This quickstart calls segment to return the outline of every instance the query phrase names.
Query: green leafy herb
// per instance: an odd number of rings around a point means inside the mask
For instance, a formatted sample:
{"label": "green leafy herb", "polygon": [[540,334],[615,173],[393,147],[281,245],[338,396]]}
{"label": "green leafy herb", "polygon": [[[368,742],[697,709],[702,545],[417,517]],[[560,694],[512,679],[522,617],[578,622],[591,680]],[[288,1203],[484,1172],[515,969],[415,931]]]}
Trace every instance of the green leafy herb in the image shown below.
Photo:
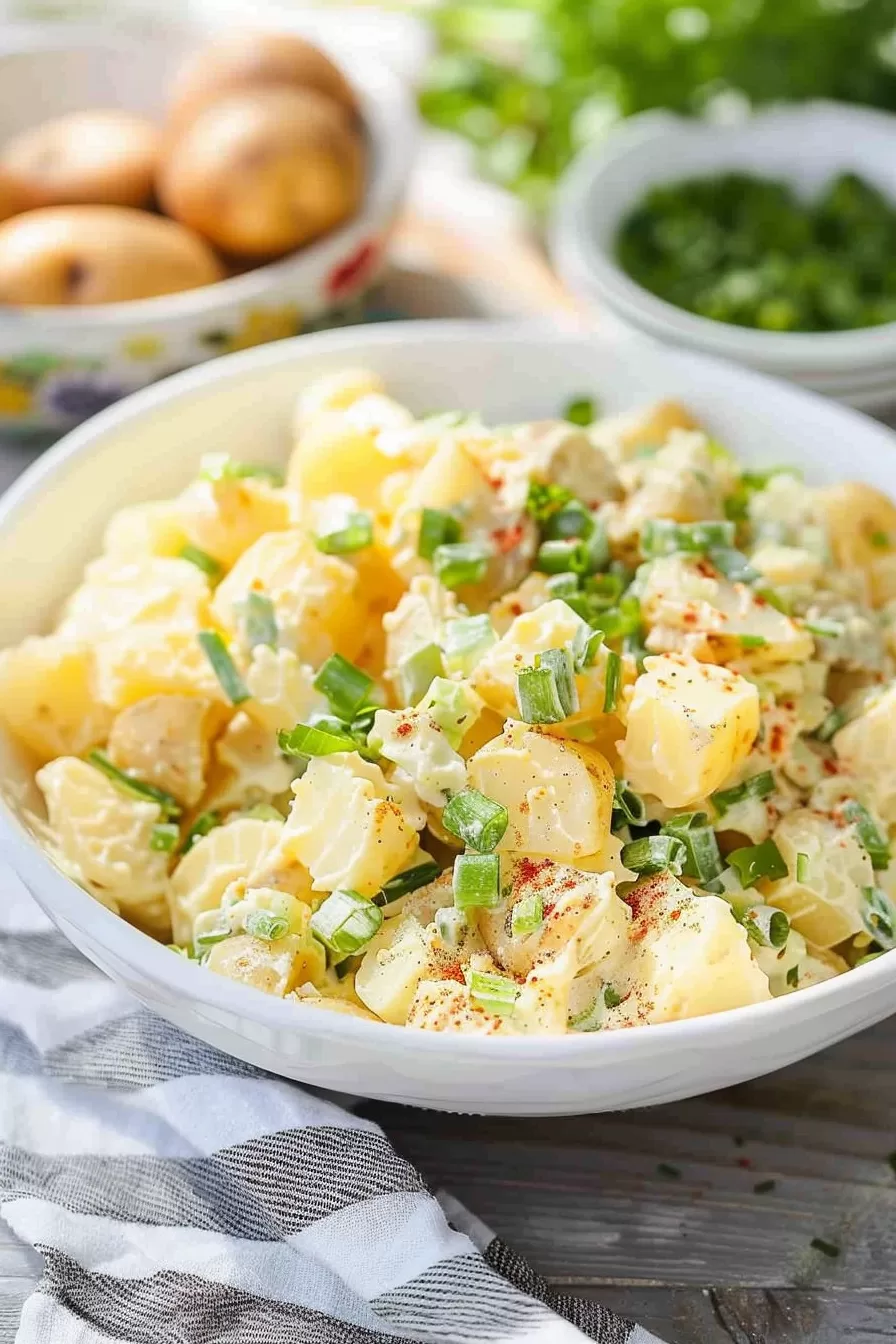
{"label": "green leafy herb", "polygon": [[104,774],[123,792],[142,801],[153,802],[159,806],[164,821],[170,821],[180,817],[182,809],[176,798],[168,792],[135,777],[115,765],[104,751],[95,748],[88,753],[87,760]]}
{"label": "green leafy herb", "polygon": [[881,948],[888,951],[896,948],[896,904],[878,887],[864,887],[862,891],[863,902],[862,921],[866,931]]}
{"label": "green leafy herb", "polygon": [[770,906],[759,904],[750,907],[740,915],[740,921],[750,940],[760,947],[770,947],[778,950],[784,947],[790,934],[790,919],[784,911]]}
{"label": "green leafy herb", "polygon": [[527,513],[542,529],[550,518],[571,501],[574,497],[571,491],[562,486],[531,481],[529,485],[526,506]]}
{"label": "green leafy herb", "polygon": [[373,899],[377,905],[387,905],[403,896],[428,885],[439,877],[441,870],[439,864],[434,861],[425,861],[401,872],[386,882],[379,893]]}
{"label": "green leafy herb", "polygon": [[427,561],[432,561],[435,551],[441,546],[460,542],[462,534],[460,523],[454,515],[446,511],[430,508],[422,509],[418,538],[418,554]]}
{"label": "green leafy herb", "polygon": [[516,696],[521,720],[531,724],[561,723],[567,716],[554,670],[550,665],[521,669],[516,677]]}
{"label": "green leafy herb", "polygon": [[188,543],[183,546],[178,553],[180,558],[188,561],[199,569],[208,577],[211,582],[217,582],[223,572],[223,567],[213,556],[196,546]]}
{"label": "green leafy herb", "polygon": [[888,868],[890,860],[890,849],[888,837],[884,835],[865,806],[856,800],[848,800],[842,804],[840,811],[844,819],[855,827],[857,838],[870,857],[873,869],[884,870]]}
{"label": "green leafy herb", "polygon": [[822,742],[828,742],[844,726],[847,720],[846,713],[839,707],[830,712],[816,730],[814,735],[816,739]]}
{"label": "green leafy herb", "polygon": [[458,672],[464,676],[469,675],[484,654],[498,639],[487,612],[479,615],[457,618],[446,623],[442,638],[446,667],[449,672]]}
{"label": "green leafy herb", "polygon": [[433,571],[443,586],[451,590],[480,583],[485,577],[492,552],[487,546],[471,542],[460,542],[453,544],[443,544],[436,547],[432,557]]}
{"label": "green leafy herb", "polygon": [[754,634],[742,634],[737,637],[741,645],[745,649],[758,648],[766,645],[768,641],[766,637]]}
{"label": "green leafy herb", "polygon": [[316,548],[325,554],[336,555],[353,554],[372,545],[374,536],[372,516],[368,512],[360,511],[348,512],[340,527],[328,533],[320,534],[316,537]]}
{"label": "green leafy herb", "polygon": [[349,732],[339,732],[313,725],[298,724],[292,729],[278,731],[278,743],[280,751],[286,755],[311,757],[322,756],[358,750],[358,743]]}
{"label": "green leafy herb", "polygon": [[612,986],[608,985],[604,987],[603,996],[605,1006],[609,1009],[619,1006],[622,1002],[622,997]]}
{"label": "green leafy herb", "polygon": [[397,671],[397,688],[403,705],[415,705],[427,694],[433,681],[443,675],[444,669],[441,647],[434,643],[430,643],[414,651],[400,660]]}
{"label": "green leafy herb", "polygon": [[603,712],[609,714],[614,712],[617,706],[622,670],[621,658],[614,650],[608,650],[605,669],[605,692]]}
{"label": "green leafy herb", "polygon": [[201,839],[223,823],[218,811],[209,810],[198,815],[188,830],[182,846],[182,853],[185,854]]}
{"label": "green leafy herb", "polygon": [[325,696],[334,715],[349,723],[367,701],[374,686],[373,679],[340,654],[334,653],[323,663],[313,681],[313,686]]}
{"label": "green leafy herb", "polygon": [[505,834],[509,821],[507,808],[495,802],[474,788],[468,788],[452,796],[442,812],[442,823],[446,830],[455,835],[471,848],[481,853],[491,853]]}
{"label": "green leafy herb", "polygon": [[809,856],[805,853],[801,852],[796,855],[796,878],[798,883],[807,883],[809,880]]}
{"label": "green leafy herb", "polygon": [[663,834],[643,837],[623,845],[620,856],[623,866],[643,876],[669,871],[677,876],[682,873],[687,857],[687,851],[684,844],[679,838]]}
{"label": "green leafy herb", "polygon": [[789,988],[798,988],[799,982],[799,967],[795,965],[789,968],[786,973],[786,983]]}
{"label": "green leafy herb", "polygon": [[744,888],[748,888],[761,879],[776,880],[787,876],[788,872],[787,866],[777,846],[772,839],[768,839],[757,845],[738,848],[728,855],[728,863],[737,873]]}
{"label": "green leafy herb", "polygon": [[543,907],[543,899],[540,892],[531,892],[519,900],[513,907],[511,915],[511,929],[513,936],[518,937],[526,936],[540,929],[544,920]]}
{"label": "green leafy herb", "polygon": [[243,680],[221,635],[217,631],[205,630],[198,633],[198,640],[225,694],[232,704],[236,705],[242,703],[250,698],[250,693]]}
{"label": "green leafy herb", "polygon": [[768,769],[728,789],[718,791],[710,796],[719,816],[723,816],[729,809],[748,798],[762,800],[775,791],[775,782],[773,772]]}
{"label": "green leafy herb", "polygon": [[203,456],[199,475],[200,479],[214,482],[235,481],[256,478],[264,479],[274,486],[282,486],[284,481],[281,469],[264,464],[252,464],[234,460],[227,454],[216,453]]}
{"label": "green leafy herb", "polygon": [[736,529],[734,523],[729,521],[710,521],[681,524],[665,519],[649,519],[641,531],[640,545],[645,558],[655,558],[679,552],[694,553],[705,553],[714,549],[730,549],[734,547]]}
{"label": "green leafy herb", "polygon": [[715,833],[709,824],[707,815],[704,811],[673,816],[662,827],[660,833],[678,838],[685,845],[686,857],[682,873],[694,878],[702,884],[712,881],[720,875],[724,867]]}
{"label": "green leafy herb", "polygon": [[632,790],[625,779],[616,779],[614,791],[614,811],[620,813],[623,823],[638,826],[643,825],[646,820],[647,812],[646,805],[642,796]]}

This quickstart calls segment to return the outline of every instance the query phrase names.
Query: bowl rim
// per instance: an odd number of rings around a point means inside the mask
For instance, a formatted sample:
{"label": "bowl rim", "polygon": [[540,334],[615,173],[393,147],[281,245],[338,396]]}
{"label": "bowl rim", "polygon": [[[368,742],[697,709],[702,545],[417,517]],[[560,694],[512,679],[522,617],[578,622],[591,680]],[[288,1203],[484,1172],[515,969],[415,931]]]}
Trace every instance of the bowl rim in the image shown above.
{"label": "bowl rim", "polygon": [[[132,965],[149,966],[142,977],[200,1011],[204,1005],[267,1026],[331,1040],[388,1046],[401,1038],[403,1058],[446,1054],[456,1059],[559,1063],[591,1062],[653,1052],[656,1046],[687,1049],[722,1034],[754,1034],[773,1022],[783,1027],[804,1018],[810,1005],[819,1011],[869,997],[888,984],[896,984],[896,950],[830,980],[782,997],[705,1016],[614,1031],[553,1036],[485,1036],[421,1031],[354,1017],[306,1003],[289,1003],[216,975],[177,955],[101,905],[58,868],[0,797],[0,852],[16,855],[12,867],[27,888],[33,880],[47,906],[105,952]],[[296,365],[358,345],[396,346],[451,342],[468,356],[472,344],[486,342],[512,351],[514,345],[562,344],[593,347],[596,357],[608,338],[594,332],[556,330],[503,322],[421,320],[327,331],[293,338],[225,356],[184,371],[129,395],[68,433],[24,472],[0,499],[0,531],[10,526],[68,465],[88,455],[105,434],[215,384],[273,366]],[[708,382],[734,379],[757,398],[773,389],[778,396],[824,404],[826,414],[844,428],[879,437],[882,447],[896,447],[894,433],[852,410],[762,374],[704,355],[663,351],[664,360],[699,366]]]}
{"label": "bowl rim", "polygon": [[[55,305],[0,305],[0,326],[12,331],[53,328],[82,330],[125,327],[151,322],[211,316],[224,307],[267,297],[292,272],[324,270],[336,262],[355,233],[362,236],[397,207],[410,172],[418,137],[418,124],[409,88],[390,67],[349,46],[336,59],[358,94],[364,126],[371,147],[369,175],[360,209],[335,229],[284,256],[255,266],[243,273],[192,289],[148,298],[83,306]],[[89,48],[119,51],[141,40],[136,30],[106,30],[87,24],[57,24],[45,31],[18,24],[0,42],[0,76],[5,59]],[[167,22],[153,25],[146,36],[158,43],[195,40],[210,35],[209,25]]]}
{"label": "bowl rim", "polygon": [[[688,174],[675,173],[675,145],[701,138],[720,141],[724,135],[749,136],[752,130],[781,121],[803,128],[803,135],[814,120],[835,118],[852,123],[856,136],[871,125],[888,130],[896,139],[896,113],[817,98],[803,102],[775,102],[759,109],[730,126],[662,110],[640,113],[620,123],[597,145],[585,149],[575,158],[561,180],[549,225],[549,245],[553,263],[574,292],[589,291],[614,309],[620,317],[664,341],[687,339],[691,348],[750,362],[754,360],[788,374],[829,368],[844,373],[855,367],[892,364],[896,355],[896,321],[839,332],[766,332],[693,314],[651,293],[627,274],[616,261],[611,246],[599,241],[588,225],[587,212],[591,196],[610,171],[621,162],[666,141],[669,155],[669,172],[662,180],[673,182]],[[624,203],[632,207],[643,193],[639,191]]]}

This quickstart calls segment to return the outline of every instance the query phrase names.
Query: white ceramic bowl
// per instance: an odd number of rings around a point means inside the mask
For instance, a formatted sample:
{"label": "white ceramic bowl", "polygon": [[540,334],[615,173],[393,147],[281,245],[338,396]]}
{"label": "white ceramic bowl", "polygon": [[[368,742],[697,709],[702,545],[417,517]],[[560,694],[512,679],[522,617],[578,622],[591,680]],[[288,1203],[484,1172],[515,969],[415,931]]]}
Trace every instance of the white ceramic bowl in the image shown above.
{"label": "white ceramic bowl", "polygon": [[[362,210],[344,225],[295,253],[214,285],[152,299],[87,307],[0,307],[0,432],[61,432],[124,395],[175,371],[232,351],[358,318],[358,301],[378,275],[412,163],[416,131],[416,117],[408,91],[385,63],[352,54],[349,33],[347,46],[335,54],[358,92],[369,137],[371,168]],[[160,121],[170,77],[187,50],[211,35],[205,28],[155,24],[138,34],[65,26],[58,30],[19,28],[0,33],[0,140],[53,116],[88,107],[118,106],[148,114]]]}
{"label": "white ceramic bowl", "polygon": [[[74,431],[37,463],[0,502],[0,572],[17,574],[0,607],[0,647],[45,627],[97,547],[108,514],[124,505],[177,491],[189,478],[207,448],[282,462],[290,449],[290,411],[298,391],[309,379],[342,366],[370,366],[418,412],[434,408],[481,409],[492,422],[553,415],[573,395],[596,395],[609,413],[661,397],[681,397],[720,440],[752,464],[793,460],[812,477],[859,476],[896,494],[896,436],[854,413],[772,380],[696,356],[630,348],[623,342],[499,326],[429,322],[354,329],[305,337],[226,358],[134,395]],[[783,1066],[878,1020],[896,1009],[896,952],[833,980],[782,999],[705,1018],[594,1035],[512,1039],[439,1035],[368,1022],[274,999],[190,964],[112,915],[54,867],[18,818],[18,809],[34,792],[7,742],[0,763],[0,851],[62,931],[95,962],[157,1012],[193,1034],[266,1069],[328,1088],[441,1109],[524,1115],[598,1111],[659,1103],[731,1084]]]}
{"label": "white ceramic bowl", "polygon": [[615,240],[620,224],[653,185],[735,170],[790,181],[799,192],[810,197],[840,172],[856,171],[896,202],[896,116],[864,108],[820,101],[771,107],[735,125],[723,126],[661,112],[646,113],[622,124],[601,145],[578,156],[559,188],[552,226],[551,251],[556,266],[569,288],[599,312],[609,312],[622,324],[672,346],[728,357],[760,371],[773,373],[870,411],[896,403],[896,322],[855,331],[828,333],[772,333],[714,321],[682,310],[648,292],[628,276],[615,262]]}

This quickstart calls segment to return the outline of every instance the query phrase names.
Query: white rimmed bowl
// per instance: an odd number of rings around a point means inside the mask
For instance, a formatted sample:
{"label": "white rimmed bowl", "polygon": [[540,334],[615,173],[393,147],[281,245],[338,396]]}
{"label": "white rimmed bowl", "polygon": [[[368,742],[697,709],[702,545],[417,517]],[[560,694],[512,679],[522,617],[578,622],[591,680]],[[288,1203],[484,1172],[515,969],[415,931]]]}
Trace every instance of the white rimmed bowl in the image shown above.
{"label": "white rimmed bowl", "polygon": [[[415,145],[416,119],[409,93],[385,63],[353,55],[350,47],[336,55],[359,94],[371,154],[369,180],[361,210],[342,226],[295,253],[210,286],[151,299],[79,308],[0,306],[0,433],[60,433],[117,399],[168,374],[221,354],[358,318],[358,301],[377,277],[410,170]],[[119,106],[160,118],[172,73],[187,50],[210,35],[205,28],[154,24],[146,32],[132,33],[64,26],[58,30],[12,29],[0,35],[0,140],[52,116],[87,107]]]}
{"label": "white rimmed bowl", "polygon": [[[140,392],[75,430],[45,456],[0,500],[0,572],[17,574],[0,607],[0,646],[46,628],[99,543],[104,523],[115,508],[177,491],[191,476],[206,449],[283,462],[290,448],[290,412],[298,390],[312,378],[344,366],[370,366],[417,412],[435,408],[481,409],[491,422],[553,415],[571,396],[596,395],[609,413],[660,397],[679,397],[735,452],[754,465],[792,460],[812,478],[859,477],[896,494],[896,439],[889,431],[846,409],[777,382],[707,359],[604,338],[481,324],[427,322],[354,329],[305,337],[222,359]],[[599,1111],[659,1103],[728,1085],[786,1065],[896,1011],[896,952],[836,979],[775,1001],[700,1019],[600,1034],[549,1038],[486,1038],[432,1034],[369,1022],[277,1000],[227,981],[173,954],[104,909],[56,868],[28,831],[22,812],[36,792],[10,743],[0,740],[0,851],[51,918],[76,946],[150,1007],[194,1035],[265,1069],[327,1088],[448,1110],[527,1115]]]}
{"label": "white rimmed bowl", "polygon": [[870,411],[896,403],[896,322],[854,331],[827,333],[779,333],[758,331],[699,317],[656,297],[631,279],[615,261],[615,240],[621,223],[652,186],[734,170],[789,181],[800,193],[811,197],[839,172],[856,171],[896,202],[896,117],[869,109],[823,101],[773,106],[734,125],[720,125],[661,112],[646,113],[622,124],[598,147],[581,153],[559,187],[551,231],[552,259],[568,287],[599,312],[608,312],[625,326],[674,347],[722,356],[764,372],[773,373]]}

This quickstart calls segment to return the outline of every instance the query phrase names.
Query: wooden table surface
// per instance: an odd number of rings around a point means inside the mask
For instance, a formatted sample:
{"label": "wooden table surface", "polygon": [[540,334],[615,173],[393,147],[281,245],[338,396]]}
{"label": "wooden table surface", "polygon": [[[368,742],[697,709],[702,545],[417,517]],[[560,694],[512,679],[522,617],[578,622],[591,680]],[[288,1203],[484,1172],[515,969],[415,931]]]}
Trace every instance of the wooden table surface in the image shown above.
{"label": "wooden table surface", "polygon": [[[450,1191],[563,1291],[595,1297],[647,1326],[671,1344],[867,1344],[896,1339],[896,1167],[896,1056],[896,1018],[778,1074],[703,1098],[638,1112],[554,1120],[521,1120],[449,1116],[372,1103],[365,1107],[435,1187]],[[39,1276],[40,1259],[16,1243],[0,1223],[0,1344],[12,1344],[22,1299]],[[438,302],[452,301],[452,316],[478,309],[479,284],[462,280],[463,295],[439,281]],[[24,468],[34,451],[0,446],[0,491]],[[811,1247],[813,1237],[839,1249],[835,1258]],[[531,292],[548,282],[534,267]],[[397,284],[401,295],[415,291],[407,276]]]}

